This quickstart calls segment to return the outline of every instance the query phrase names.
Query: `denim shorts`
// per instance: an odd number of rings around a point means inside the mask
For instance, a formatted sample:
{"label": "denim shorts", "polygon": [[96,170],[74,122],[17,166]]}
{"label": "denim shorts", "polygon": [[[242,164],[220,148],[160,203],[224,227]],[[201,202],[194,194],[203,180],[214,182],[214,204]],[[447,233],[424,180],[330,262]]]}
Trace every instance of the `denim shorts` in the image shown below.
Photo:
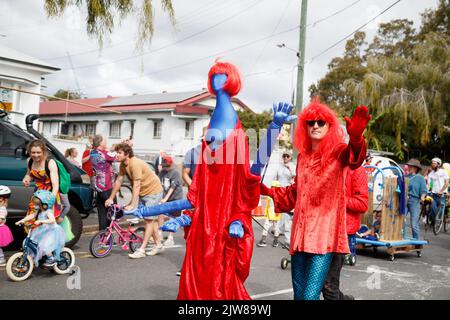
{"label": "denim shorts", "polygon": [[[152,195],[140,196],[139,199],[139,203],[148,207],[154,206],[160,204],[161,199],[162,201],[163,194],[162,192],[157,194]],[[152,216],[148,217],[144,217],[145,220],[157,220],[158,218],[158,216]]]}

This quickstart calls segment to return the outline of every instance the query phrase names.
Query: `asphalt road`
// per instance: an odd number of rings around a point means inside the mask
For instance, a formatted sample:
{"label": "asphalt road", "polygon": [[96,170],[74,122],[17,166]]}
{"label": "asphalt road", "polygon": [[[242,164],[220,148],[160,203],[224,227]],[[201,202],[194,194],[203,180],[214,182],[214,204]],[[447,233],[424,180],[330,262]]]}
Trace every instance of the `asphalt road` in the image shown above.
{"label": "asphalt road", "polygon": [[[75,247],[76,261],[79,271],[75,276],[57,275],[38,268],[28,280],[16,283],[9,280],[4,267],[0,267],[0,300],[15,299],[124,299],[128,300],[147,299],[175,299],[177,295],[179,278],[176,273],[182,263],[184,252],[184,242],[181,232],[175,235],[175,247],[166,249],[161,255],[134,260],[127,257],[128,252],[123,251],[120,247],[115,247],[108,257],[100,259],[93,258],[89,253],[89,242],[94,233],[84,234]],[[358,299],[371,300],[450,299],[450,233],[442,233],[437,236],[429,233],[425,236],[430,240],[430,245],[426,246],[420,259],[414,252],[396,255],[396,261],[388,261],[386,252],[381,248],[376,256],[372,250],[359,251],[357,266],[344,266],[341,276],[341,288],[345,293],[353,295]],[[280,262],[283,257],[288,257],[288,252],[280,247],[274,248],[269,244],[264,248],[255,247],[261,232],[260,227],[254,222],[256,238],[250,273],[245,285],[253,299],[266,299],[289,300],[293,298],[291,281],[290,266],[285,270],[280,269]],[[6,252],[7,257],[15,252]],[[88,220],[95,221],[95,215]]]}

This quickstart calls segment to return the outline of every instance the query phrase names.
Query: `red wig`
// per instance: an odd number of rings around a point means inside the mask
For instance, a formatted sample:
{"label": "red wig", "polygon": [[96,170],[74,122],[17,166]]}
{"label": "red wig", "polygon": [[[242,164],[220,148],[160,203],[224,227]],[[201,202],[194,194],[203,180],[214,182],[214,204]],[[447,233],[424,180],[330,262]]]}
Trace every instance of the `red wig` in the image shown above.
{"label": "red wig", "polygon": [[312,146],[308,131],[308,127],[305,121],[312,120],[324,120],[330,125],[327,133],[320,143],[319,150],[322,155],[326,157],[327,154],[332,151],[337,144],[346,142],[344,141],[345,134],[334,111],[326,105],[321,103],[318,98],[314,98],[308,106],[299,113],[297,125],[294,140],[294,146],[296,147],[300,154],[304,154],[310,151]]}
{"label": "red wig", "polygon": [[241,88],[241,77],[239,71],[236,66],[230,63],[224,62],[220,62],[216,59],[215,63],[209,71],[208,76],[208,89],[211,94],[216,95],[212,87],[211,83],[213,75],[218,74],[224,74],[228,77],[224,85],[223,90],[228,93],[230,97],[234,96],[238,94]]}

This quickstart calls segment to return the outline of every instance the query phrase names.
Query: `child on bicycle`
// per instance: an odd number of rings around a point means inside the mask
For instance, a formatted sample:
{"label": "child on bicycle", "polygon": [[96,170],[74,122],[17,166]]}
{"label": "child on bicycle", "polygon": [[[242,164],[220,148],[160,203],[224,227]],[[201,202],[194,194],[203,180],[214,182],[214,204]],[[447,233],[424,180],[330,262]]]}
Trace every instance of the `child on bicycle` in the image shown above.
{"label": "child on bicycle", "polygon": [[29,239],[36,242],[38,248],[36,256],[32,258],[37,266],[39,262],[46,255],[45,267],[51,267],[55,265],[56,261],[60,259],[60,253],[65,245],[65,235],[61,226],[57,224],[52,208],[56,200],[55,196],[50,191],[44,190],[39,190],[34,193],[33,202],[35,206],[35,213],[29,215],[15,223],[18,225],[24,224],[26,222],[35,219],[38,214],[38,218],[35,222]]}
{"label": "child on bicycle", "polygon": [[8,226],[6,225],[7,209],[8,200],[11,194],[11,190],[6,186],[0,184],[0,266],[5,266],[6,264],[2,248],[7,246],[13,241],[13,237],[11,232]]}

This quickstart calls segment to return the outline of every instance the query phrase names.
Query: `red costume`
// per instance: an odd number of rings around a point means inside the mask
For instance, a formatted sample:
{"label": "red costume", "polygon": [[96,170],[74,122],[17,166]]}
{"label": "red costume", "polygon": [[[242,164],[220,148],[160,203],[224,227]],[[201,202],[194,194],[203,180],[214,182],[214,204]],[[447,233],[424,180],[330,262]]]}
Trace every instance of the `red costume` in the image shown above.
{"label": "red costume", "polygon": [[[248,276],[249,272],[254,240],[251,217],[251,212],[258,204],[260,192],[260,177],[250,174],[248,146],[245,134],[239,120],[234,130],[216,151],[212,151],[203,139],[202,146],[202,153],[187,198],[195,208],[191,214],[192,223],[186,241],[186,252],[180,280],[178,299],[194,300],[199,299],[250,299],[244,286],[244,282]],[[244,236],[240,239],[230,237],[228,230],[230,223],[235,220],[241,220],[244,230]]]}
{"label": "red costume", "polygon": [[[267,194],[273,198],[276,212],[289,212],[295,208],[291,234],[290,255],[300,252],[316,254],[339,253],[349,253],[346,225],[345,176],[347,167],[355,169],[362,165],[366,155],[366,144],[360,133],[364,130],[366,122],[358,119],[351,124],[349,118],[345,118],[347,122],[355,127],[358,134],[352,136],[353,130],[349,130],[350,140],[348,145],[344,143],[343,134],[337,119],[332,110],[315,100],[300,114],[294,143],[299,151],[295,181],[293,185],[283,188],[270,188],[262,186],[262,194]],[[308,136],[306,120],[324,119],[330,124],[330,129],[317,151],[311,150],[311,141]],[[364,107],[356,111],[365,115],[367,108]]]}
{"label": "red costume", "polygon": [[368,207],[368,198],[369,194],[368,189],[368,182],[365,168],[362,166],[357,169],[353,170],[348,170],[345,183],[346,185],[346,199],[347,217],[346,215],[347,223],[347,234],[350,235],[354,234],[360,229],[360,224],[361,214],[367,211]]}

